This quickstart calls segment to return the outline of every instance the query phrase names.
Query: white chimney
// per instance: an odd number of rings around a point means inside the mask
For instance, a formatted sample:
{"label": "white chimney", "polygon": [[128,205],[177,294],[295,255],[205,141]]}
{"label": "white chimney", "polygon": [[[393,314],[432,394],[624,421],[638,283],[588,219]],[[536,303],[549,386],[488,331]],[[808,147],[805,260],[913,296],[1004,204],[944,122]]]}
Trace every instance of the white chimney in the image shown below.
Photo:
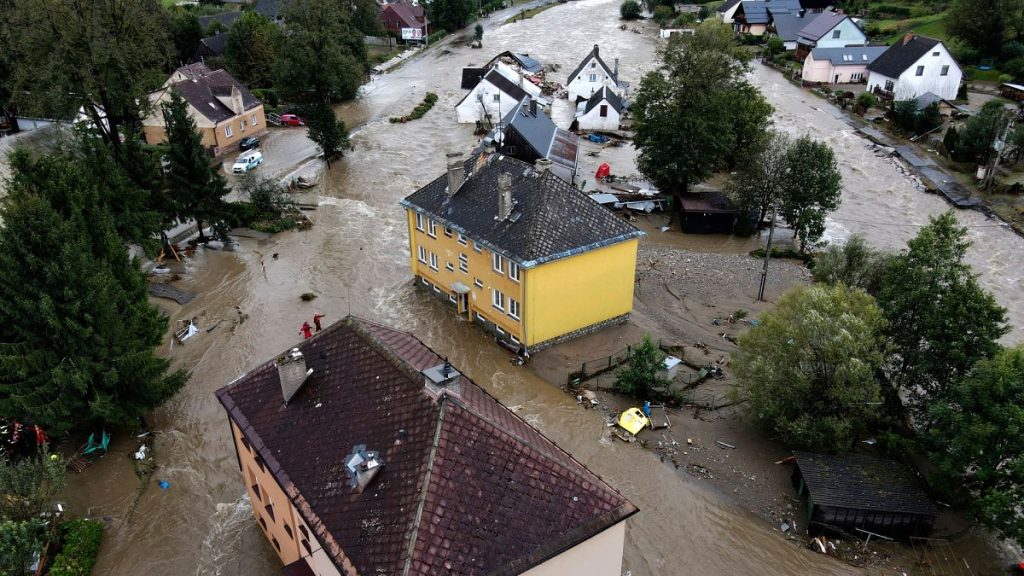
{"label": "white chimney", "polygon": [[277,366],[284,404],[287,405],[312,373],[313,369],[307,369],[303,354],[297,348],[293,348],[289,353],[277,359]]}
{"label": "white chimney", "polygon": [[511,174],[502,172],[498,176],[498,212],[497,219],[500,221],[506,220],[511,214],[514,204],[512,196],[512,178]]}
{"label": "white chimney", "polygon": [[450,364],[446,358],[443,363],[427,369],[423,371],[425,385],[425,389],[430,396],[437,399],[442,393],[459,395],[460,390],[459,381],[461,374]]}
{"label": "white chimney", "polygon": [[464,182],[465,178],[465,165],[461,154],[456,152],[447,154],[448,184],[446,194],[450,199],[458,190]]}
{"label": "white chimney", "polygon": [[235,114],[242,114],[244,111],[244,105],[242,95],[237,86],[232,86],[230,101],[231,102],[230,107]]}

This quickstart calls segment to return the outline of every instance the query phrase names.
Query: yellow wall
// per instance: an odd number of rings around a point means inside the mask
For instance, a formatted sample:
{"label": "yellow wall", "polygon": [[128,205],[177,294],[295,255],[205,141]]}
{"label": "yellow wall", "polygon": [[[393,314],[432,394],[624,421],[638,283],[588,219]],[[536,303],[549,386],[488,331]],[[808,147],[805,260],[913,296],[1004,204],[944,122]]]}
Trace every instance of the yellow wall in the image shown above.
{"label": "yellow wall", "polygon": [[591,538],[523,573],[523,576],[617,576],[621,575],[625,530],[625,521],[622,521]]}
{"label": "yellow wall", "polygon": [[[242,139],[249,136],[258,136],[267,133],[267,126],[263,104],[255,108],[245,111],[244,114],[235,116],[218,124],[214,127],[198,125],[203,123],[204,118],[200,118],[194,108],[189,108],[190,114],[197,123],[197,131],[201,137],[201,142],[204,147],[213,149],[217,156],[233,151]],[[159,108],[153,115],[144,122],[144,134],[147,144],[159,144],[167,141],[167,137]],[[232,136],[228,137],[224,129],[230,125],[232,132]]]}
{"label": "yellow wall", "polygon": [[571,257],[543,264],[525,272],[526,301],[526,321],[527,325],[526,344],[530,346],[629,312],[632,308],[638,239],[630,240]]}

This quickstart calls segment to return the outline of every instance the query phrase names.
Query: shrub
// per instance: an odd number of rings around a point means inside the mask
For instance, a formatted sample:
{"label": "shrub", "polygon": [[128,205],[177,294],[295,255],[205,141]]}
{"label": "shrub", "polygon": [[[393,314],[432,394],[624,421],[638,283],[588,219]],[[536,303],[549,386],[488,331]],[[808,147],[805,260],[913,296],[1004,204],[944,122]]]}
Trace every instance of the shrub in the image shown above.
{"label": "shrub", "polygon": [[444,28],[436,30],[434,33],[429,34],[427,38],[427,43],[434,43],[438,41],[448,34]]}
{"label": "shrub", "polygon": [[1008,61],[1016,58],[1020,58],[1024,57],[1024,43],[1017,41],[1012,41],[1005,43],[1002,47],[1001,54],[1003,61]]}
{"label": "shrub", "polygon": [[279,105],[279,97],[277,92],[275,89],[267,88],[262,89],[254,89],[251,91],[254,96],[266,104],[275,107]]}
{"label": "shrub", "polygon": [[674,12],[673,9],[667,6],[659,5],[653,10],[653,19],[658,23],[663,26],[672,20],[674,16]]}
{"label": "shrub", "polygon": [[61,527],[62,545],[62,551],[57,556],[49,573],[52,576],[89,576],[96,561],[100,548],[103,531],[103,524],[96,520],[79,519],[67,522]]}
{"label": "shrub", "polygon": [[770,56],[785,52],[785,48],[783,40],[777,36],[773,36],[769,38],[766,44],[767,51]]}
{"label": "shrub", "polygon": [[1019,57],[1008,61],[1003,66],[1003,71],[1009,75],[1016,79],[1024,80],[1024,57]]}
{"label": "shrub", "polygon": [[393,117],[389,118],[389,122],[394,123],[400,123],[418,119],[425,115],[434,105],[438,99],[438,96],[432,92],[427,92],[423,102],[416,106],[410,114],[402,117]]}
{"label": "shrub", "polygon": [[658,375],[663,368],[665,355],[651,340],[650,335],[645,335],[641,344],[634,348],[631,352],[628,366],[618,372],[614,386],[617,391],[641,399],[650,399],[653,392],[663,389],[670,383]]}
{"label": "shrub", "polygon": [[870,92],[865,91],[858,95],[857,100],[857,105],[862,106],[865,110],[869,109],[877,104],[877,97]]}
{"label": "shrub", "polygon": [[633,20],[640,19],[642,11],[640,4],[634,0],[625,0],[620,7],[620,15],[623,20]]}

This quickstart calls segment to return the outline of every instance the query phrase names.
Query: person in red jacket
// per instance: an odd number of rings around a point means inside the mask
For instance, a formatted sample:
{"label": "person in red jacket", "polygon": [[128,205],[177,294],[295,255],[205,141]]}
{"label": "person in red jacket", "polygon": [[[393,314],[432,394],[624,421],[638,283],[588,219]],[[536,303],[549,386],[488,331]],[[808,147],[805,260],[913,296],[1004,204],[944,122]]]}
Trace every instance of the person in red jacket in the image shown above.
{"label": "person in red jacket", "polygon": [[321,319],[326,315],[318,313],[313,314],[313,321],[315,326],[316,332],[322,331]]}
{"label": "person in red jacket", "polygon": [[312,328],[308,322],[304,322],[301,328],[301,332],[306,340],[307,339],[311,338],[312,334]]}

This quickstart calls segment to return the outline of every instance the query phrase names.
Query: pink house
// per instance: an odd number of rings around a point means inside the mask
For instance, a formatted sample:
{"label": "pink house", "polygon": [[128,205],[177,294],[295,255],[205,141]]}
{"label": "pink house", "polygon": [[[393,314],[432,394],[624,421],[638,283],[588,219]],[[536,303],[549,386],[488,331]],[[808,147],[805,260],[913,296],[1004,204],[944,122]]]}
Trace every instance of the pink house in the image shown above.
{"label": "pink house", "polygon": [[802,78],[804,82],[827,84],[836,84],[857,83],[866,81],[867,75],[867,66],[886,50],[887,46],[850,46],[831,48],[813,48],[803,63]]}

